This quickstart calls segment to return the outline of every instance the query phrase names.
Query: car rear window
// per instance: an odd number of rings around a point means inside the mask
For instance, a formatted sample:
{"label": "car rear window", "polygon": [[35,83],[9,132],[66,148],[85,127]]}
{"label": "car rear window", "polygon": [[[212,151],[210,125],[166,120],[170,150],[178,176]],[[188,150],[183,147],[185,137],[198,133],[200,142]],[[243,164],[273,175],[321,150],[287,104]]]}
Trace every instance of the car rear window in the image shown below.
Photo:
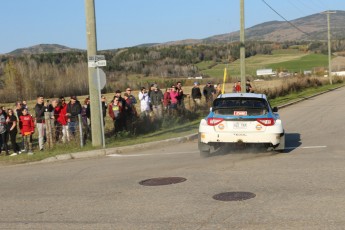
{"label": "car rear window", "polygon": [[240,116],[254,116],[267,114],[268,110],[269,111],[267,102],[263,99],[259,98],[217,98],[213,103],[213,110],[215,114],[227,115]]}

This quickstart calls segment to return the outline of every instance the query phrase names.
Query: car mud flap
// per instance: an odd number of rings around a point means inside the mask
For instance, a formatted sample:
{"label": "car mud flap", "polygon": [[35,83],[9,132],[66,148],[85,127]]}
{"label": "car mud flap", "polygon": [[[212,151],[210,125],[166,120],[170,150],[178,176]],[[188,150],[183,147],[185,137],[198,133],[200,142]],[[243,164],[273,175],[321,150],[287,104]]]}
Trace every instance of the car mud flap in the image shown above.
{"label": "car mud flap", "polygon": [[201,142],[201,137],[199,133],[198,138],[198,147],[199,151],[205,152],[209,152],[211,148],[209,147],[211,146],[205,143]]}
{"label": "car mud flap", "polygon": [[285,132],[283,132],[282,134],[281,132],[280,142],[278,146],[274,148],[275,151],[279,151],[283,152],[285,149]]}

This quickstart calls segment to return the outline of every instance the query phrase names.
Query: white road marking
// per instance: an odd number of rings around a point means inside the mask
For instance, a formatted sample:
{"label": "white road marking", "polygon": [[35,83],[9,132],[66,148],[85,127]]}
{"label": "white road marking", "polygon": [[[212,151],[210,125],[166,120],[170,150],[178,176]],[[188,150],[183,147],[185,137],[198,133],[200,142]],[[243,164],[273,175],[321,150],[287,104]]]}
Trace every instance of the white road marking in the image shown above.
{"label": "white road marking", "polygon": [[113,154],[107,155],[110,157],[135,157],[144,156],[161,155],[169,155],[182,154],[199,153],[199,151],[193,151],[189,152],[172,152],[164,153],[148,154]]}
{"label": "white road marking", "polygon": [[285,147],[286,150],[293,149],[307,149],[322,148],[327,148],[327,146],[307,146],[303,147]]}

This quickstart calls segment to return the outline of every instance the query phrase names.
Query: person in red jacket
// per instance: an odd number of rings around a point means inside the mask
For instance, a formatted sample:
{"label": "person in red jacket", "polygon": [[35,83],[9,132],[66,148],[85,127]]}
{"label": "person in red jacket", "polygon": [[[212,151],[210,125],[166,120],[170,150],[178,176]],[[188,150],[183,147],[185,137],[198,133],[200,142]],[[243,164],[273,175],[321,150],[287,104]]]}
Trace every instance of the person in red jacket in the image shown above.
{"label": "person in red jacket", "polygon": [[62,132],[62,142],[65,143],[65,142],[70,140],[69,136],[68,127],[68,117],[66,116],[67,112],[67,102],[66,104],[65,99],[62,95],[59,100],[60,105],[56,107],[54,113],[56,116],[56,126],[58,129],[59,134],[58,134],[56,138],[59,139],[60,135],[60,132]]}
{"label": "person in red jacket", "polygon": [[35,127],[33,117],[29,114],[27,109],[25,107],[22,111],[22,115],[19,118],[19,125],[21,133],[22,137],[23,135],[24,141],[25,151],[28,151],[28,155],[32,155],[33,154],[32,149],[32,134],[34,133]]}
{"label": "person in red jacket", "polygon": [[235,89],[236,93],[241,93],[241,83],[239,80],[235,85]]}
{"label": "person in red jacket", "polygon": [[170,94],[171,88],[166,88],[166,90],[163,96],[163,99],[164,111],[168,111],[170,107],[171,99]]}

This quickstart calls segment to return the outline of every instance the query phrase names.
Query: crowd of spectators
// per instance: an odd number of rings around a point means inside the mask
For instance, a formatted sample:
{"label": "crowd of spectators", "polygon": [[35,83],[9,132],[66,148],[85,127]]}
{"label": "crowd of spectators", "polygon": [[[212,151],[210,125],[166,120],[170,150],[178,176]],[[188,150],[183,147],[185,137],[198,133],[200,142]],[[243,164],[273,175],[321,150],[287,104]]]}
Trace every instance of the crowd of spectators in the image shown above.
{"label": "crowd of spectators", "polygon": [[[33,155],[32,140],[32,135],[37,131],[38,141],[38,151],[44,151],[47,138],[46,136],[47,122],[54,128],[54,141],[57,142],[65,143],[76,137],[80,122],[82,125],[84,143],[87,139],[91,139],[91,121],[90,100],[88,96],[82,103],[75,96],[71,96],[70,100],[67,104],[64,96],[50,101],[44,99],[43,95],[38,95],[36,104],[31,114],[25,100],[16,102],[14,109],[10,109],[0,108],[0,156],[4,151],[6,155],[10,155],[8,142],[10,141],[13,152],[10,156],[14,156],[26,152]],[[185,110],[185,98],[190,94],[185,94],[181,82],[177,82],[164,90],[164,94],[157,84],[151,84],[148,90],[142,86],[137,96],[139,103],[134,95],[132,95],[132,89],[128,86],[123,94],[120,90],[116,90],[114,95],[108,105],[105,95],[101,95],[101,102],[103,121],[104,126],[107,113],[113,122],[115,138],[121,131],[133,132],[136,121],[141,118],[160,119],[166,114],[175,115]],[[192,102],[189,107],[195,111],[201,106],[202,96],[204,96],[207,105],[211,106],[212,101],[221,93],[221,84],[214,85],[209,81],[201,90],[199,82],[194,82],[190,95]],[[240,81],[234,84],[233,92],[240,92]],[[253,88],[248,80],[246,84],[246,92],[252,92]],[[21,136],[21,142],[19,145],[16,141],[18,130]],[[47,111],[48,113],[48,122],[47,119]]]}
{"label": "crowd of spectators", "polygon": [[[55,140],[64,143],[70,140],[70,136],[74,136],[76,132],[76,128],[78,124],[78,115],[84,112],[86,118],[90,116],[89,107],[85,106],[83,108],[75,96],[71,96],[70,102],[66,104],[64,96],[51,101],[49,100],[45,101],[43,95],[39,95],[37,98],[36,104],[31,114],[28,107],[26,101],[17,101],[15,104],[15,109],[10,109],[0,108],[0,156],[5,151],[5,155],[9,155],[8,140],[10,139],[13,152],[10,156],[15,156],[24,152],[28,153],[29,155],[33,155],[32,141],[34,132],[37,131],[38,139],[38,147],[39,151],[44,151],[47,139],[46,132],[47,121],[51,123],[54,128]],[[16,142],[17,136],[18,131],[22,137],[20,145]]]}

